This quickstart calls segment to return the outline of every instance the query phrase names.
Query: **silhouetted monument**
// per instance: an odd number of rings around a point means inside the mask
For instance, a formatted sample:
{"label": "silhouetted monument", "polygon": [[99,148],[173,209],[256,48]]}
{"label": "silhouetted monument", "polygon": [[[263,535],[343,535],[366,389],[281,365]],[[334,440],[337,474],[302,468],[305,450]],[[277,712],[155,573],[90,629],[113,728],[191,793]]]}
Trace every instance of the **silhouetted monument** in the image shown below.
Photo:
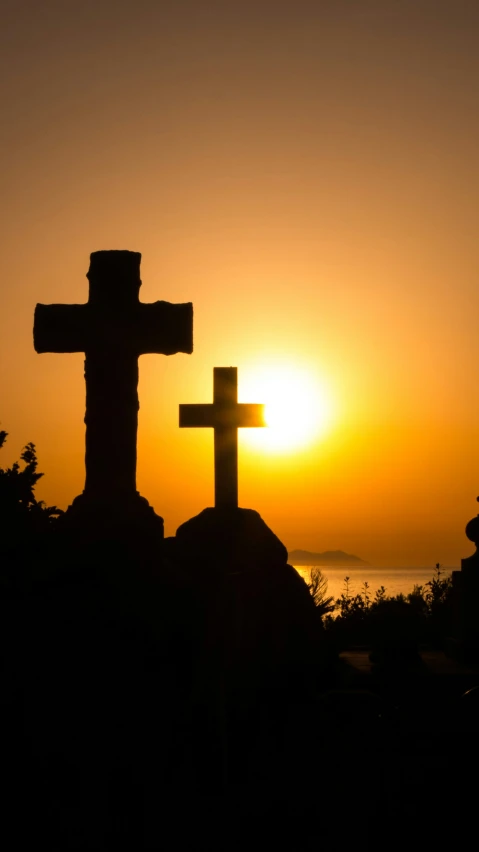
{"label": "silhouetted monument", "polygon": [[[80,778],[85,791],[98,779],[98,790],[108,787],[115,819],[126,809],[131,819],[130,847],[135,844],[136,809],[142,814],[146,796],[151,796],[155,818],[171,790],[184,790],[185,777],[196,793],[259,781],[286,789],[290,777],[303,777],[308,754],[292,720],[313,697],[321,668],[322,632],[315,605],[305,583],[287,562],[287,550],[256,511],[238,508],[238,428],[264,426],[263,405],[237,403],[237,368],[215,368],[213,404],[180,406],[180,427],[213,427],[215,446],[215,505],[186,522],[159,550],[156,546],[164,525],[136,489],[136,447],[138,412],[138,356],[145,353],[192,352],[192,304],[139,303],[140,254],[129,252],[98,252],[91,254],[89,301],[83,305],[37,305],[33,339],[37,352],[85,352],[86,406],[86,478],[84,491],[56,524],[52,552],[59,571],[42,593],[42,600],[27,628],[35,639],[36,656],[31,667],[33,685],[39,678],[44,686],[50,724],[49,735],[40,737],[55,796],[62,794],[61,767],[68,763],[69,777]],[[67,706],[59,724],[52,708]],[[62,704],[64,693],[74,699]],[[114,838],[124,839],[119,828]]]}
{"label": "silhouetted monument", "polygon": [[[196,754],[194,762],[206,772],[211,783],[245,783],[251,772],[286,784],[283,773],[296,775],[298,768],[290,755],[304,755],[298,745],[296,732],[286,736],[285,708],[310,699],[322,662],[321,624],[307,587],[294,568],[287,563],[287,549],[255,510],[238,508],[238,427],[265,426],[263,405],[237,403],[237,368],[214,368],[214,404],[200,405],[180,405],[180,427],[209,427],[214,429],[215,453],[215,504],[180,526],[174,539],[167,540],[168,554],[181,576],[188,577],[198,609],[199,628],[196,641],[192,697]],[[281,732],[282,745],[272,754],[265,745],[275,729]]]}
{"label": "silhouetted monument", "polygon": [[214,387],[212,404],[181,404],[179,408],[179,427],[208,427],[214,429],[215,508],[238,508],[238,450],[237,429],[247,427],[261,427],[266,425],[264,421],[264,405],[237,403],[237,367],[224,368],[214,367]]}
{"label": "silhouetted monument", "polygon": [[458,656],[475,661],[479,660],[479,613],[478,609],[479,593],[479,514],[466,524],[466,536],[476,545],[476,550],[472,555],[461,560],[461,570],[452,572],[453,586],[453,637],[450,643],[450,650]]}
{"label": "silhouetted monument", "polygon": [[[291,706],[309,701],[323,672],[323,644],[322,626],[307,586],[294,568],[287,563],[287,549],[255,510],[229,507],[209,507],[180,526],[174,539],[166,540],[169,555],[181,576],[187,577],[196,605],[197,626],[194,647],[193,685],[191,697],[196,765],[210,782],[243,783],[257,774],[272,783],[285,784],[289,773],[293,776],[306,752],[297,730],[291,723]],[[270,753],[266,744],[277,736],[281,744]]]}
{"label": "silhouetted monument", "polygon": [[146,500],[140,497],[136,489],[137,434],[138,414],[138,357],[143,354],[192,353],[192,303],[172,304],[163,301],[147,304],[139,302],[141,253],[128,251],[99,251],[91,254],[89,273],[89,301],[80,305],[36,305],[34,325],[34,344],[37,352],[85,352],[86,408],[86,450],[85,454],[86,476],[84,493],[75,500],[69,511],[90,515],[100,507],[121,507],[134,514],[154,514]]}

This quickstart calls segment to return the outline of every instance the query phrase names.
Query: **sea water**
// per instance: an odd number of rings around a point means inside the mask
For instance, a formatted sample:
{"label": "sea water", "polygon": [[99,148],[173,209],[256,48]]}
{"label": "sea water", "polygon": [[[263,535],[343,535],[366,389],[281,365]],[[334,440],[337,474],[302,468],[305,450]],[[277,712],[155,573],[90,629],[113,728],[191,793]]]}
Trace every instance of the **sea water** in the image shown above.
{"label": "sea water", "polygon": [[[327,595],[337,599],[345,589],[345,578],[349,576],[349,594],[354,595],[364,591],[364,582],[369,584],[369,592],[372,598],[377,589],[384,585],[387,595],[392,596],[400,593],[407,595],[413,591],[414,586],[423,586],[433,578],[435,574],[434,566],[411,568],[387,568],[367,566],[318,566],[328,581],[328,588]],[[311,570],[315,566],[295,565],[296,570],[308,583]],[[451,572],[456,568],[445,568],[441,567],[441,579],[451,575]]]}

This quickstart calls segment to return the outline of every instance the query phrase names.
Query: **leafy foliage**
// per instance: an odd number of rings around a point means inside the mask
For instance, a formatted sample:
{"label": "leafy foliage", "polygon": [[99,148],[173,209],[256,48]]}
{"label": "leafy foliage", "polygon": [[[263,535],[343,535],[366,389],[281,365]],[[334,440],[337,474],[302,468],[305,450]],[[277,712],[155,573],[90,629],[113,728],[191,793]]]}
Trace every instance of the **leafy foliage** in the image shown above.
{"label": "leafy foliage", "polygon": [[[8,468],[0,468],[0,508],[1,544],[3,550],[26,543],[21,539],[50,528],[62,511],[55,506],[46,506],[44,502],[36,499],[35,488],[43,473],[38,472],[38,463],[35,445],[29,442],[23,449],[20,458],[20,462],[16,461]],[[0,449],[5,443],[8,433],[2,430],[0,434]]]}
{"label": "leafy foliage", "polygon": [[319,567],[316,566],[311,569],[310,581],[307,585],[321,618],[334,610],[335,605],[333,596],[327,596],[328,586],[328,582],[326,578]]}
{"label": "leafy foliage", "polygon": [[432,579],[422,586],[414,586],[412,592],[406,595],[389,596],[383,585],[373,593],[366,581],[359,593],[352,594],[350,577],[345,576],[342,595],[333,604],[333,598],[327,596],[327,580],[320,569],[313,568],[309,588],[328,633],[338,648],[357,645],[400,647],[411,649],[421,643],[425,643],[440,646],[449,631],[452,609],[452,577],[443,575],[439,562],[435,567]]}

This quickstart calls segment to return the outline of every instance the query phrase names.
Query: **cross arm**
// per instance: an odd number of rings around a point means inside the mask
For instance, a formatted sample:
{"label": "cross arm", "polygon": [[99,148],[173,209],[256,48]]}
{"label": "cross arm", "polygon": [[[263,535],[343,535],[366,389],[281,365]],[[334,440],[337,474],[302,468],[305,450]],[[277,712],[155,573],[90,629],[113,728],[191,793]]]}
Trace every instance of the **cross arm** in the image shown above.
{"label": "cross arm", "polygon": [[265,426],[264,409],[264,404],[244,404],[224,405],[212,403],[214,404],[179,404],[179,427],[188,427],[231,428],[260,427]]}
{"label": "cross arm", "polygon": [[49,305],[37,304],[34,316],[34,346],[37,353],[54,352],[60,353],[85,352],[87,339],[88,305],[65,305],[57,304]]}
{"label": "cross arm", "polygon": [[174,304],[164,301],[158,301],[154,303],[139,303],[138,308],[137,321],[133,332],[136,338],[135,343],[135,348],[138,354],[163,354],[168,355],[180,352],[191,354],[193,350],[193,303]]}
{"label": "cross arm", "polygon": [[264,404],[260,404],[250,403],[252,404],[238,403],[234,416],[236,420],[236,425],[238,428],[249,427],[262,427],[266,426],[264,414]]}
{"label": "cross arm", "polygon": [[216,417],[213,404],[179,404],[179,424],[180,428],[205,427],[214,428],[216,424]]}

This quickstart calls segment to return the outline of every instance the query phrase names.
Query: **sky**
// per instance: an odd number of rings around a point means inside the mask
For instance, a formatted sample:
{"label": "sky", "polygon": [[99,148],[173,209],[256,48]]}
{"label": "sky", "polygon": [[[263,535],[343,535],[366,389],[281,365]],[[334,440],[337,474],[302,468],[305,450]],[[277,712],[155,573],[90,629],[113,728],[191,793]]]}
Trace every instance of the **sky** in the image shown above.
{"label": "sky", "polygon": [[[257,510],[289,549],[346,550],[378,566],[457,565],[474,550],[464,533],[465,523],[478,512],[478,254],[479,6],[476,0],[174,0],[0,0],[0,214],[1,220],[0,427],[10,433],[0,464],[10,464],[29,440],[36,444],[43,477],[37,489],[39,498],[66,508],[84,485],[84,387],[82,354],[35,354],[32,338],[34,304],[86,302],[89,253],[103,249],[127,249],[142,252],[142,301],[194,302],[194,354],[141,356],[137,487],[165,520],[166,535],[213,502],[213,432],[178,428],[178,404],[212,401],[213,366],[238,366],[240,401],[261,403],[272,388],[293,433],[279,448],[265,430],[240,430],[239,503]],[[307,428],[295,437],[294,424]]]}

